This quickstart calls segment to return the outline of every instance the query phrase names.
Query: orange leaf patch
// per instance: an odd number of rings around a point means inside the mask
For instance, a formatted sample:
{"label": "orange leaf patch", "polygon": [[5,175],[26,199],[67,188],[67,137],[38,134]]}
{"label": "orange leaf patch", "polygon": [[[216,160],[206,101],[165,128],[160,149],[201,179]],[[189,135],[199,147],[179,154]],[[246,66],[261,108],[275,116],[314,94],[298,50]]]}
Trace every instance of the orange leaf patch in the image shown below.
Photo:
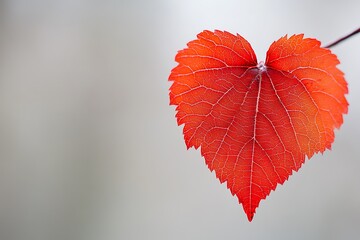
{"label": "orange leaf patch", "polygon": [[329,149],[334,140],[334,129],[340,127],[343,122],[343,114],[347,113],[348,105],[345,96],[348,90],[343,74],[336,66],[339,62],[336,56],[328,49],[320,48],[320,42],[314,39],[304,38],[302,34],[282,37],[271,45],[267,53],[266,61],[258,63],[252,47],[242,36],[220,31],[202,31],[196,39],[188,43],[186,49],[179,51],[175,58],[178,64],[171,72],[169,80],[173,82],[170,88],[170,105],[176,105],[176,117],[179,125],[184,124],[183,132],[187,147],[201,148],[201,153],[211,171],[215,170],[216,176],[221,183],[226,182],[232,194],[237,196],[245,211],[250,222],[260,201],[268,196],[271,191],[275,189],[278,183],[282,184],[292,173],[300,168],[306,157],[310,158],[315,153]]}

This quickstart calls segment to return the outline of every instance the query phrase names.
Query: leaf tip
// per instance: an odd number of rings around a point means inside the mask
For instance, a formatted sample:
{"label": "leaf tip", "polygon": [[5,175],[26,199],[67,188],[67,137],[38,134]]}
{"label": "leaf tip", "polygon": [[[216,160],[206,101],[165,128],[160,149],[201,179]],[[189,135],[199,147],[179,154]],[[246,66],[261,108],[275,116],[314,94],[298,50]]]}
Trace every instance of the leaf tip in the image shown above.
{"label": "leaf tip", "polygon": [[252,213],[248,213],[247,216],[249,222],[252,222],[254,215],[254,213],[250,212]]}

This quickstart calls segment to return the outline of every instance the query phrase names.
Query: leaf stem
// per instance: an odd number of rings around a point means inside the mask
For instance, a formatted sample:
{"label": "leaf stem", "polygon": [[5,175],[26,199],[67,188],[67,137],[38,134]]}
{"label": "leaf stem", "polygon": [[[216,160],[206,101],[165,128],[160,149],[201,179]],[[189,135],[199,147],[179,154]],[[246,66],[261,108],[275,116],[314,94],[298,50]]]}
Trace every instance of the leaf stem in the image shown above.
{"label": "leaf stem", "polygon": [[356,34],[360,32],[360,28],[358,28],[358,29],[347,35],[328,45],[323,48],[330,48],[349,38]]}

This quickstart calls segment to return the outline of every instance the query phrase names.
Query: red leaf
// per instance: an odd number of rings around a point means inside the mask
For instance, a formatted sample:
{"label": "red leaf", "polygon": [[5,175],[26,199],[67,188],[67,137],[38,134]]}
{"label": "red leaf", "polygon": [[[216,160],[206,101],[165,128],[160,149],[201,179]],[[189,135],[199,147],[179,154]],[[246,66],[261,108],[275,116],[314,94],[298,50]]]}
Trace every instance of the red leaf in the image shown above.
{"label": "red leaf", "polygon": [[268,196],[270,191],[275,189],[278,183],[282,184],[291,175],[293,170],[297,171],[305,159],[305,155],[309,158],[315,153],[329,149],[334,139],[334,128],[339,128],[343,122],[343,114],[347,112],[348,104],[344,95],[348,92],[347,85],[342,73],[336,66],[339,62],[336,56],[327,49],[320,47],[320,42],[314,39],[304,38],[302,34],[281,38],[270,46],[265,63],[258,63],[253,49],[247,41],[239,35],[218,31],[204,31],[198,35],[196,40],[189,42],[187,48],[178,52],[176,60],[179,64],[173,69],[169,78],[173,83],[170,89],[170,105],[176,105],[178,125],[184,124],[183,132],[187,147],[201,147],[201,153],[211,171],[215,170],[216,176],[222,182],[226,182],[232,194],[237,196],[251,222],[260,201]]}

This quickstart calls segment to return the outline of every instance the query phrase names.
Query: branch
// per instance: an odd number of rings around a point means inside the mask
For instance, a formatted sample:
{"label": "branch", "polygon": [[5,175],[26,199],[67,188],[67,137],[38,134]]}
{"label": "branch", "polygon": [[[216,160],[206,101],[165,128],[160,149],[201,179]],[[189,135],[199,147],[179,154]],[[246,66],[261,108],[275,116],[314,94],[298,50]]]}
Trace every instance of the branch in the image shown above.
{"label": "branch", "polygon": [[349,38],[356,34],[360,32],[360,28],[358,28],[358,29],[347,35],[328,45],[323,48],[330,48]]}

